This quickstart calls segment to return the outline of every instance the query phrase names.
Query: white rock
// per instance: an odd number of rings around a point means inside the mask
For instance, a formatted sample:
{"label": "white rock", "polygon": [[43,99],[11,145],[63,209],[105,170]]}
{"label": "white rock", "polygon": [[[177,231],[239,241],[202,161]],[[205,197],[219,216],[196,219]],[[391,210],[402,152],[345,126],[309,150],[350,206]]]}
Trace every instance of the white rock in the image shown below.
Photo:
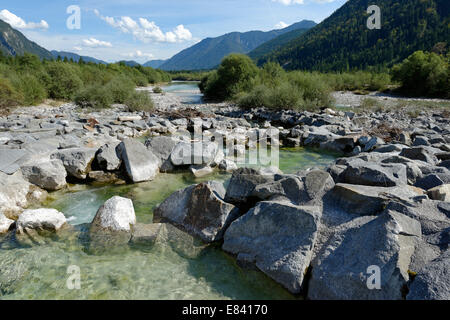
{"label": "white rock", "polygon": [[14,221],[5,217],[3,213],[0,213],[0,234],[7,233],[10,227],[14,222]]}
{"label": "white rock", "polygon": [[98,211],[94,219],[93,224],[102,229],[107,229],[111,231],[120,231],[131,232],[131,226],[136,223],[136,218],[132,200],[123,197],[115,196],[104,203],[102,207]]}
{"label": "white rock", "polygon": [[38,230],[57,231],[61,229],[67,222],[67,221],[63,213],[60,212],[55,209],[37,209],[33,210],[25,210],[19,217],[17,221],[17,231],[20,235],[29,229],[34,230]]}

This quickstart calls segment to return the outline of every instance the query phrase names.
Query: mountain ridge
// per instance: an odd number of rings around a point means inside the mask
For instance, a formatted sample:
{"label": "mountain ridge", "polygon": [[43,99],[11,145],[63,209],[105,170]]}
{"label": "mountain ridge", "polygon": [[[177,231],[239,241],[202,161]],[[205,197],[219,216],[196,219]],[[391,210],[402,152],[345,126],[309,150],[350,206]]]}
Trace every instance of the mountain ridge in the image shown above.
{"label": "mountain ridge", "polygon": [[404,59],[417,50],[430,51],[437,42],[445,42],[450,45],[449,23],[450,5],[449,0],[412,0],[400,3],[394,0],[379,0],[377,4],[381,10],[381,30],[369,30],[366,25],[368,17],[367,8],[373,3],[368,0],[353,0],[347,2],[321,23],[277,50],[259,59],[257,63],[261,65],[270,60],[278,62],[287,70],[345,71],[352,69],[366,69],[370,67],[381,69],[388,68]]}
{"label": "mountain ridge", "polygon": [[214,68],[218,65],[225,56],[231,53],[248,53],[260,45],[280,35],[298,28],[311,28],[316,22],[309,20],[304,20],[282,29],[266,31],[231,32],[218,37],[209,37],[204,39],[198,43],[176,54],[166,62],[160,66],[161,69],[169,71],[190,70],[206,70]]}

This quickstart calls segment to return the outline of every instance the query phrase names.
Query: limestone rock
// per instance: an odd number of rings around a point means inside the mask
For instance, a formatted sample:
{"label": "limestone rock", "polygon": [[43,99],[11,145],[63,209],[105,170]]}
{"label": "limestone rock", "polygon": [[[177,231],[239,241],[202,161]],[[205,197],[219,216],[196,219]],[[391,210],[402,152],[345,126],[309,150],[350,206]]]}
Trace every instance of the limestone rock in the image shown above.
{"label": "limestone rock", "polygon": [[306,207],[296,206],[287,202],[260,202],[257,206],[231,224],[225,234],[223,249],[237,256],[238,261],[255,264],[257,268],[282,285],[293,293],[299,293],[302,287],[304,276],[312,258],[312,250],[316,237],[321,213],[318,207]]}
{"label": "limestone rock", "polygon": [[129,139],[125,139],[118,147],[118,151],[125,166],[129,178],[135,183],[153,180],[156,176],[159,170],[159,159],[141,143],[135,140]]}

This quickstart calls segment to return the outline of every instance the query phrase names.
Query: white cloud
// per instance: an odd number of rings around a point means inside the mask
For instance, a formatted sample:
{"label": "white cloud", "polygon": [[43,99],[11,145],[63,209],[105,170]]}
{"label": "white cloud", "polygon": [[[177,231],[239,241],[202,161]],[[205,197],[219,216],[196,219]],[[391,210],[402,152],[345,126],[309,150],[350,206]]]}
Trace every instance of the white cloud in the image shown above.
{"label": "white cloud", "polygon": [[164,33],[155,23],[144,18],[140,18],[136,21],[128,16],[123,16],[119,18],[115,18],[106,16],[102,16],[98,10],[94,10],[94,13],[112,27],[119,29],[121,32],[133,35],[137,39],[146,43],[151,41],[172,43],[192,40],[192,33],[182,25],[178,25],[174,30]]}
{"label": "white cloud", "polygon": [[92,38],[87,39],[83,39],[82,42],[83,46],[94,48],[105,47],[112,47],[112,45],[110,42],[102,41],[96,39],[91,37]]}
{"label": "white cloud", "polygon": [[48,23],[44,20],[42,20],[38,23],[32,22],[26,22],[21,18],[9,11],[5,9],[4,9],[0,11],[0,19],[1,19],[12,26],[13,28],[22,29],[40,29],[47,30],[49,27]]}
{"label": "white cloud", "polygon": [[84,49],[78,46],[75,46],[74,48],[73,46],[73,50],[77,51],[81,51]]}
{"label": "white cloud", "polygon": [[137,58],[135,59],[144,58],[149,59],[154,58],[154,55],[150,53],[144,53],[140,50],[135,50],[137,51],[130,53],[122,55],[131,58]]}
{"label": "white cloud", "polygon": [[275,25],[275,29],[283,29],[289,26],[288,24],[282,21],[279,22],[279,23]]}

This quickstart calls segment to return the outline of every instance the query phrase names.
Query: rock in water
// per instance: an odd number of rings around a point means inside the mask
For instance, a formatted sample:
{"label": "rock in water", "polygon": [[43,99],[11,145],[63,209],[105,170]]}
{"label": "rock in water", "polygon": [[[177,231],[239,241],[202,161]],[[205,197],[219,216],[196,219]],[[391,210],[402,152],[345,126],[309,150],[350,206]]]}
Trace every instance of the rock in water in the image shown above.
{"label": "rock in water", "polygon": [[413,281],[406,299],[411,300],[450,300],[450,250],[447,250],[445,253],[425,266],[421,272],[419,272]]}
{"label": "rock in water", "polygon": [[159,159],[141,143],[135,140],[129,139],[125,139],[118,147],[118,151],[125,166],[129,178],[135,183],[154,180],[159,170]]}
{"label": "rock in water", "polygon": [[180,191],[174,193],[159,206],[154,212],[154,222],[168,222],[180,227],[192,235],[200,237],[205,242],[213,242],[222,239],[224,231],[237,216],[237,211],[234,206],[228,203],[224,202],[223,198],[225,193],[225,190],[222,184],[214,181],[192,186]]}
{"label": "rock in water", "polygon": [[60,190],[66,186],[66,179],[67,173],[62,161],[60,160],[52,160],[50,161],[42,162],[34,164],[26,165],[21,168],[24,178],[30,182],[46,190],[51,191]]}
{"label": "rock in water", "polygon": [[300,293],[306,271],[311,261],[313,249],[318,231],[321,212],[318,207],[308,207],[296,206],[287,202],[260,202],[257,206],[231,224],[224,236],[223,250],[235,254],[239,262],[255,264],[257,268],[288,289],[291,293]]}
{"label": "rock in water", "polygon": [[136,223],[136,217],[132,200],[116,196],[104,202],[103,206],[98,211],[91,225],[89,232],[91,240],[91,248],[100,249],[109,246],[122,245],[128,243],[131,237],[132,228]]}
{"label": "rock in water", "polygon": [[64,214],[54,209],[37,209],[33,210],[25,210],[19,217],[16,223],[16,237],[19,242],[25,244],[45,243],[45,237],[50,236],[59,231],[64,227],[67,226],[67,221]]}
{"label": "rock in water", "polygon": [[[319,254],[317,265],[313,267],[311,279],[309,283],[308,298],[322,300],[395,300],[402,299],[402,291],[409,278],[408,272],[412,254],[414,253],[416,240],[421,237],[421,228],[419,222],[399,213],[392,211],[387,211],[381,215],[360,226],[354,226],[351,221],[347,228],[335,233],[333,237],[328,241],[328,245],[324,246]],[[377,277],[371,278],[373,272],[379,270],[379,289],[368,286],[368,283],[376,285]]]}
{"label": "rock in water", "polygon": [[138,223],[134,225],[132,233],[132,237],[130,241],[131,243],[141,245],[150,245],[155,243],[158,237],[160,231],[163,224],[156,223],[154,224],[144,224]]}
{"label": "rock in water", "polygon": [[0,235],[5,233],[8,232],[11,226],[14,222],[14,221],[5,217],[3,213],[0,212]]}
{"label": "rock in water", "polygon": [[55,152],[51,156],[52,159],[58,159],[62,161],[65,168],[68,174],[78,179],[86,179],[87,175],[91,170],[91,165],[94,159],[95,159],[96,149],[86,148],[75,148],[71,149],[66,149]]}

